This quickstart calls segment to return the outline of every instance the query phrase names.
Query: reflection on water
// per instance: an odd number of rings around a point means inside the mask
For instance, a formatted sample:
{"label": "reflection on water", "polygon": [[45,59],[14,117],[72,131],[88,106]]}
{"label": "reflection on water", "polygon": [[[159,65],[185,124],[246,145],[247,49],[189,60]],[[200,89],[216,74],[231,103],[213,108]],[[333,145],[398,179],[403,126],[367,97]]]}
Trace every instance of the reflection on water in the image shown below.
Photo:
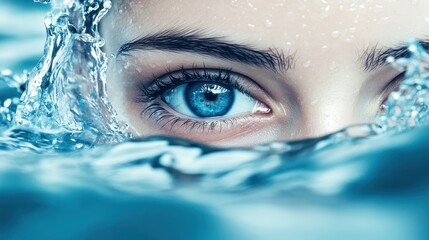
{"label": "reflection on water", "polygon": [[[410,43],[411,59],[397,59],[394,63],[408,69],[407,79],[399,89],[392,94],[387,102],[387,111],[377,117],[379,126],[365,125],[355,126],[322,138],[291,142],[276,142],[251,148],[219,149],[179,139],[154,137],[146,139],[129,139],[125,132],[126,126],[118,122],[107,98],[104,83],[107,58],[99,48],[104,44],[98,34],[97,23],[110,7],[110,1],[93,0],[81,1],[58,1],[54,2],[57,9],[45,19],[48,35],[43,58],[27,77],[3,72],[0,80],[9,95],[2,95],[0,113],[0,157],[0,210],[0,239],[99,239],[376,239],[427,239],[429,233],[426,227],[429,215],[426,209],[429,192],[429,155],[426,144],[429,140],[427,125],[426,66],[428,58],[416,43]],[[25,89],[20,101],[16,98]]]}

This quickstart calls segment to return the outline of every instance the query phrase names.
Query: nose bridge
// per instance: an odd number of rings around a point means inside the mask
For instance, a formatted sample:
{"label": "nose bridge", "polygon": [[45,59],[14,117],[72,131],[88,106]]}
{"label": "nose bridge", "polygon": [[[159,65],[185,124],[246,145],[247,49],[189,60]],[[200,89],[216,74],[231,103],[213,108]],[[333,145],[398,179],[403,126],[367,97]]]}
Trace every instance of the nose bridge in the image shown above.
{"label": "nose bridge", "polygon": [[[320,77],[311,81],[313,86],[309,86],[305,91],[301,93],[299,102],[301,111],[301,121],[300,126],[303,137],[312,137],[319,136],[334,132],[354,124],[365,122],[365,114],[361,113],[357,105],[360,90],[359,81],[349,79],[343,75],[317,75]],[[326,76],[325,80],[322,76]]]}
{"label": "nose bridge", "polygon": [[304,136],[302,137],[310,137],[319,136],[334,132],[343,128],[359,122],[353,110],[353,106],[351,104],[351,99],[341,98],[335,98],[337,99],[325,100],[321,100],[317,102],[310,106],[304,106],[303,114],[302,118],[301,131]]}

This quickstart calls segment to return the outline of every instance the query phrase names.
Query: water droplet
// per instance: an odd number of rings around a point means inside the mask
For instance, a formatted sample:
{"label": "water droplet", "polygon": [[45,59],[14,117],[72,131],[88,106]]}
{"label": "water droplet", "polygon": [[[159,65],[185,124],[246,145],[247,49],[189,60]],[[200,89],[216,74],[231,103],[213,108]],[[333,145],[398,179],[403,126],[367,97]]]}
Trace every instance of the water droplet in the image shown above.
{"label": "water droplet", "polygon": [[340,35],[340,31],[336,30],[337,31],[333,31],[331,34],[331,37],[336,38],[338,38]]}
{"label": "water droplet", "polygon": [[12,70],[9,69],[5,69],[0,71],[0,75],[11,75],[12,74]]}
{"label": "water droplet", "polygon": [[396,57],[390,56],[388,58],[387,56],[386,62],[390,64],[394,62],[395,62],[396,59],[394,58]]}
{"label": "water droplet", "polygon": [[303,67],[306,68],[310,67],[311,63],[310,61],[306,61],[305,63],[304,61]]}
{"label": "water droplet", "polygon": [[10,99],[6,99],[3,104],[3,106],[7,108],[12,104],[12,100]]}
{"label": "water droplet", "polygon": [[412,44],[414,45],[410,45],[408,48],[409,51],[413,53],[417,52],[418,49],[417,49],[416,45]]}
{"label": "water droplet", "polygon": [[[130,65],[130,62],[128,61],[124,63],[123,68],[125,69],[129,69]],[[155,67],[152,67],[153,64],[151,64],[152,69],[153,68]]]}
{"label": "water droplet", "polygon": [[265,21],[265,25],[267,28],[271,28],[273,24],[271,20],[267,19]]}
{"label": "water droplet", "polygon": [[350,27],[348,30],[349,33],[355,33],[357,29],[356,27]]}
{"label": "water droplet", "polygon": [[247,3],[250,8],[254,11],[255,11],[259,10],[253,5],[254,4],[248,1]]}
{"label": "water droplet", "polygon": [[331,6],[329,5],[327,5],[324,9],[323,14],[322,12],[322,17],[325,18],[329,16],[330,14],[330,10]]}

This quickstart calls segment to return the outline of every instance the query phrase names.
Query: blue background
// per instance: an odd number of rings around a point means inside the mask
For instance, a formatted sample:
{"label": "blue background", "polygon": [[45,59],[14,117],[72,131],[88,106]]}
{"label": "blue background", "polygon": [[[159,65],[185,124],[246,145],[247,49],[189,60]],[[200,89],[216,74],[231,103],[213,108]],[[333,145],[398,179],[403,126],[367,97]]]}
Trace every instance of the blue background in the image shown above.
{"label": "blue background", "polygon": [[38,3],[35,3],[31,0],[0,0],[0,71],[7,69],[19,74],[24,70],[34,67],[42,55],[45,38],[44,17],[51,6]]}

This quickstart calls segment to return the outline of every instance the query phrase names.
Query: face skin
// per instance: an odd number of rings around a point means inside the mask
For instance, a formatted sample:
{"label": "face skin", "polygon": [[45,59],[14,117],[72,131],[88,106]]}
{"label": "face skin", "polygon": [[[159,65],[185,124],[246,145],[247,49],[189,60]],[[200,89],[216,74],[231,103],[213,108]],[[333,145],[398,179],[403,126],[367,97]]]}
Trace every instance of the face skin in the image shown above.
{"label": "face skin", "polygon": [[[378,1],[362,0],[324,0],[320,1],[300,0],[132,0],[128,1],[117,1],[102,23],[102,33],[106,40],[105,51],[114,57],[109,63],[107,87],[109,96],[120,117],[130,125],[130,130],[137,136],[166,135],[182,137],[205,143],[230,147],[256,144],[279,140],[290,140],[320,136],[356,124],[373,122],[382,102],[401,79],[400,72],[384,63],[388,55],[403,56],[406,52],[403,47],[408,39],[417,38],[423,41],[429,30],[428,15],[429,1],[382,0]],[[235,100],[254,99],[260,102],[258,110],[252,112],[252,106],[238,105],[236,114],[205,118],[190,116],[181,110],[186,102],[178,102],[186,87],[178,87],[177,81],[212,84],[208,76],[229,76],[253,97],[247,98],[232,86],[228,86],[230,91],[236,91]],[[172,71],[177,85],[164,87],[163,91],[149,100],[141,89],[154,89],[153,79],[169,82]],[[171,89],[176,89],[172,102],[180,105],[181,109],[166,102],[166,94],[173,97]],[[192,76],[184,80],[181,69]]]}

